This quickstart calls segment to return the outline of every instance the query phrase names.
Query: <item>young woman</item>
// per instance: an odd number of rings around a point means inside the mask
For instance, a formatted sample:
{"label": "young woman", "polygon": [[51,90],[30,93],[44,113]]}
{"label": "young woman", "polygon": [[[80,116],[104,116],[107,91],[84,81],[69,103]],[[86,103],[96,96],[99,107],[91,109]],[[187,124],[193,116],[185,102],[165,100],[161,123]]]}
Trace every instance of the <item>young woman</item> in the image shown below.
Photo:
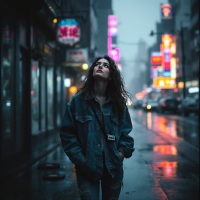
{"label": "young woman", "polygon": [[60,130],[60,135],[63,147],[65,152],[69,158],[75,165],[78,184],[81,200],[99,200],[99,184],[101,179],[102,197],[103,200],[107,200],[118,199],[123,181],[123,159],[131,157],[134,150],[134,139],[128,135],[132,129],[132,125],[129,113],[126,105],[127,99],[131,97],[124,88],[123,80],[117,67],[114,62],[114,60],[107,56],[103,56],[95,59],[90,68],[85,81],[83,85],[74,96],[68,104],[63,119],[62,126]]}

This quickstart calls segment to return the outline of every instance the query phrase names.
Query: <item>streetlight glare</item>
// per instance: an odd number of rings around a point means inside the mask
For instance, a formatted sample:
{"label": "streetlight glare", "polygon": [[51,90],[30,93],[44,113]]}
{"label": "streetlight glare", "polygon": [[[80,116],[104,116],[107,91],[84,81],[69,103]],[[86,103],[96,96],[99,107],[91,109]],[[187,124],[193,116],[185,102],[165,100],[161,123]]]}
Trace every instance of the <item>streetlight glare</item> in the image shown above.
{"label": "streetlight glare", "polygon": [[87,70],[88,68],[88,64],[86,63],[85,62],[82,66],[83,71],[84,70]]}

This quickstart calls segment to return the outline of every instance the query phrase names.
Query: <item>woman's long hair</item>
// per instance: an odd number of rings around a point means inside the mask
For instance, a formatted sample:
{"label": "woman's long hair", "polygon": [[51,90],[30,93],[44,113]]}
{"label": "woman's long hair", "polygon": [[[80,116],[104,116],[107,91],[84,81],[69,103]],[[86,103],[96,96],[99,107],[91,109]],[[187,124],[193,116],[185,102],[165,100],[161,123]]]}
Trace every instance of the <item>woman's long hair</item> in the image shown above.
{"label": "woman's long hair", "polygon": [[106,55],[105,56],[99,57],[96,58],[92,63],[87,75],[85,79],[82,87],[78,89],[77,93],[80,93],[80,97],[84,98],[85,96],[90,97],[93,91],[94,82],[93,71],[94,67],[98,60],[102,59],[102,58],[107,60],[109,63],[109,67],[111,80],[108,81],[108,84],[106,90],[106,95],[110,94],[111,97],[113,101],[113,109],[114,113],[118,113],[121,118],[125,110],[125,106],[124,106],[128,100],[129,99],[131,99],[131,95],[125,89],[123,78],[121,76],[120,72],[113,59]]}

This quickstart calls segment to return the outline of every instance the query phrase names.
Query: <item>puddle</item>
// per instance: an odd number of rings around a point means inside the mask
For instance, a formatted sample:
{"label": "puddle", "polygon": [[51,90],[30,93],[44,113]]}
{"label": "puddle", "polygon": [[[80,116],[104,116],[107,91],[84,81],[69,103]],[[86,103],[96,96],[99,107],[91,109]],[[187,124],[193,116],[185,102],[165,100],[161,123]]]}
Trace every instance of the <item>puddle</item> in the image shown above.
{"label": "puddle", "polygon": [[175,146],[171,145],[157,145],[153,147],[153,151],[158,153],[165,154],[177,155],[177,150]]}

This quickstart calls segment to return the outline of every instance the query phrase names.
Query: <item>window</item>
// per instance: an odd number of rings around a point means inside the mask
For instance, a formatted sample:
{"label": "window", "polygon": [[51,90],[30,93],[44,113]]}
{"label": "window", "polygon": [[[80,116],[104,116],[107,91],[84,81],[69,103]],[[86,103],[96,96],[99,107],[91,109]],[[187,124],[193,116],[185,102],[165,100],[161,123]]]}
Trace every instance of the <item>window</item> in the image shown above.
{"label": "window", "polygon": [[38,134],[39,128],[39,68],[38,61],[32,61],[31,72],[31,119],[32,131],[32,135],[34,135]]}
{"label": "window", "polygon": [[2,101],[1,114],[2,112],[2,138],[4,142],[2,142],[2,144],[6,144],[7,146],[12,143],[9,142],[14,142],[14,132],[12,129],[13,125],[14,109],[14,103],[13,99],[14,87],[13,83],[14,79],[13,75],[14,73],[14,68],[13,64],[14,54],[13,56],[14,51],[13,50],[14,44],[12,28],[10,23],[6,23],[3,28],[2,57],[1,73]]}
{"label": "window", "polygon": [[47,72],[47,125],[48,129],[49,129],[53,128],[54,124],[54,113],[53,96],[53,67],[48,67]]}

